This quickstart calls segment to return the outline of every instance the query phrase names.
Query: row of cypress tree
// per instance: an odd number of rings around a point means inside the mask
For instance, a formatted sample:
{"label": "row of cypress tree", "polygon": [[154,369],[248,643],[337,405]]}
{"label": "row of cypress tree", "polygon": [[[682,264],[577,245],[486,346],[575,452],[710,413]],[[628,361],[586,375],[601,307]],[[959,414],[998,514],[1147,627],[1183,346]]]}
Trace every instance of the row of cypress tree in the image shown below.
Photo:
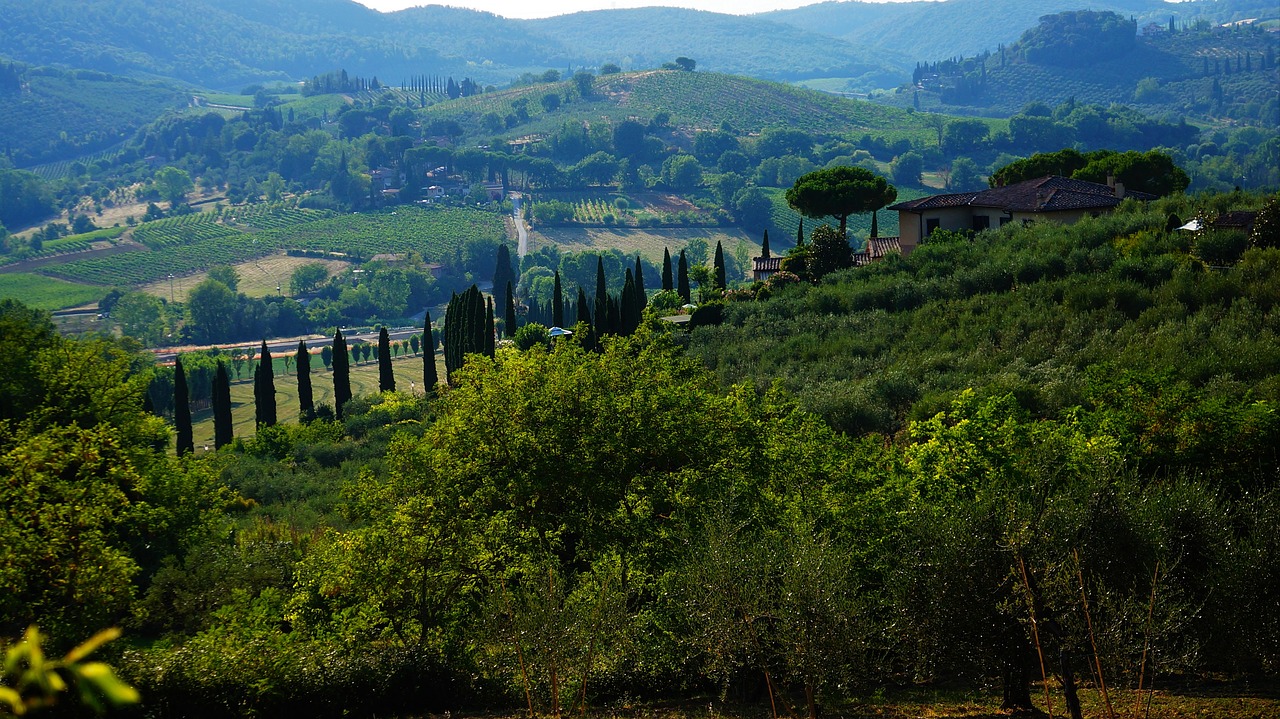
{"label": "row of cypress tree", "polygon": [[[257,426],[272,426],[278,419],[275,395],[273,358],[264,339],[260,347],[260,361],[254,372],[255,419]],[[229,375],[224,362],[219,359],[213,381],[212,398],[215,449],[231,443],[234,439]],[[182,361],[179,357],[175,364],[174,388],[176,445],[178,454],[190,454],[195,450],[187,380]],[[341,419],[344,404],[352,398],[350,379],[350,359],[345,338],[339,329],[335,334],[332,349],[332,366],[337,417]],[[295,356],[300,415],[303,422],[315,418],[314,394],[311,380],[310,353],[305,341],[299,340]],[[391,365],[390,340],[385,326],[379,332],[379,391],[395,391],[395,380]],[[438,381],[429,313],[424,325],[424,386],[432,393]]]}
{"label": "row of cypress tree", "polygon": [[[647,300],[642,263],[637,255],[634,268],[627,268],[623,287],[618,295],[609,295],[603,260],[598,257],[595,295],[590,301],[580,286],[576,301],[565,302],[560,274],[556,271],[549,320],[553,326],[564,327],[566,306],[589,331],[582,341],[589,348],[598,347],[600,337],[610,334],[631,335],[639,326]],[[495,304],[492,298],[485,298],[475,284],[467,290],[452,296],[446,313],[443,339],[447,377],[461,367],[467,354],[495,355]],[[273,359],[265,339],[260,346],[260,361],[255,370],[254,387],[256,425],[272,426],[278,421],[275,397]],[[215,430],[215,449],[233,442],[230,382],[224,363],[219,360],[212,393]],[[341,420],[344,406],[351,398],[350,362],[346,340],[340,329],[336,331],[331,349],[336,415]],[[178,454],[191,453],[194,447],[185,371],[179,358],[175,368],[175,419]],[[502,290],[498,306],[504,306],[504,329],[510,337],[517,326],[513,283],[515,279],[506,245],[499,247],[494,282]],[[310,354],[304,341],[299,341],[296,355],[300,412],[304,422],[316,415],[310,376]],[[687,253],[682,248],[674,274],[670,252],[664,248],[662,290],[676,290],[685,303],[691,300]],[[382,327],[378,339],[379,391],[395,391],[388,329]],[[429,350],[424,353],[423,386],[432,393],[439,381],[434,358],[434,343],[429,312],[423,327]],[[717,242],[714,259],[714,281],[719,288],[726,287],[726,270],[721,242]],[[546,311],[532,302],[529,315],[541,318]],[[764,241],[764,254],[768,256],[767,232]]]}

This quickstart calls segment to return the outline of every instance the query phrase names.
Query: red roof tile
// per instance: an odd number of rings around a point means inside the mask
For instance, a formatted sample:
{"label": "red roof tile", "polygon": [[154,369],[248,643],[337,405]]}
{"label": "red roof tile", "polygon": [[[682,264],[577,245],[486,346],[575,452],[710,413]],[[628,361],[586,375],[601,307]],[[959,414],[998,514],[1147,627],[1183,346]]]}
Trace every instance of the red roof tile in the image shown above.
{"label": "red roof tile", "polygon": [[[899,203],[887,209],[920,213],[926,210],[963,206],[992,208],[1020,212],[1048,212],[1070,210],[1111,208],[1117,206],[1122,200],[1109,185],[1056,176],[1047,176],[1006,186],[975,192],[937,195]],[[1126,196],[1141,200],[1153,200],[1156,196],[1140,192],[1128,192]]]}

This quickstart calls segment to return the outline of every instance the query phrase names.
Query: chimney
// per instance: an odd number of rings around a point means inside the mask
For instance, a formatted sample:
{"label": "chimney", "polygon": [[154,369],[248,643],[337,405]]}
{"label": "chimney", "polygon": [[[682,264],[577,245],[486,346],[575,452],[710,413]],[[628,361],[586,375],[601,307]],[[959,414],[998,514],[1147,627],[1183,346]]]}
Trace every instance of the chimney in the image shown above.
{"label": "chimney", "polygon": [[1125,187],[1122,182],[1116,181],[1113,186],[1114,194],[1117,198],[1122,199],[1125,197]]}
{"label": "chimney", "polygon": [[1106,185],[1114,190],[1116,185],[1116,179],[1114,175],[1108,174],[1106,178]]}

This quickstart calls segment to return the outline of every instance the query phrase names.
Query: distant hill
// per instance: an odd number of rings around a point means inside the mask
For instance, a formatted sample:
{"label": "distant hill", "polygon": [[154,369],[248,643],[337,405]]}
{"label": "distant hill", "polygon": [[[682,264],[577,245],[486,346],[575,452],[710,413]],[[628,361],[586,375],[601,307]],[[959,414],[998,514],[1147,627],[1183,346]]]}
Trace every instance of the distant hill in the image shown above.
{"label": "distant hill", "polygon": [[1201,18],[1214,24],[1253,17],[1276,17],[1279,13],[1273,0],[1201,0],[1173,3],[1162,0],[947,0],[943,2],[825,2],[796,9],[764,13],[760,17],[839,38],[860,47],[873,48],[891,58],[904,55],[914,59],[938,60],[956,56],[969,56],[1017,41],[1025,28],[1035,26],[1041,16],[1072,10],[1110,10],[1127,18],[1132,16],[1141,27],[1151,22],[1166,22],[1172,17],[1187,24]]}
{"label": "distant hill", "polygon": [[0,89],[0,152],[5,152],[16,166],[24,167],[52,160],[93,153],[128,139],[141,126],[154,120],[166,110],[186,106],[190,96],[171,84],[118,77],[95,71],[46,68],[26,68],[19,71],[21,85],[17,91]]}
{"label": "distant hill", "polygon": [[357,74],[394,81],[403,76],[426,73],[466,75],[483,84],[503,84],[527,70],[596,68],[605,61],[636,68],[653,67],[682,55],[692,57],[707,69],[779,79],[793,79],[834,74],[884,86],[900,83],[905,56],[889,57],[884,53],[762,18],[658,8],[583,13],[538,21],[509,20],[489,13],[437,6],[418,7],[384,15],[349,0],[173,0],[159,3],[155,0],[0,0],[0,47],[13,58],[34,65],[64,65],[114,73],[169,77],[204,86],[230,90],[266,79],[299,79],[340,67]]}
{"label": "distant hill", "polygon": [[587,101],[574,98],[548,113],[538,101],[550,92],[564,97],[571,83],[564,82],[521,87],[438,103],[425,109],[427,118],[457,121],[462,127],[483,127],[483,117],[490,112],[502,118],[512,114],[517,103],[523,104],[530,115],[527,121],[506,129],[506,133],[535,134],[553,131],[569,121],[593,123],[605,117],[617,122],[634,116],[646,122],[660,112],[669,113],[672,124],[701,129],[713,129],[728,121],[738,132],[757,132],[766,127],[785,127],[819,134],[864,132],[910,138],[930,136],[934,131],[927,126],[924,118],[910,112],[864,101],[849,100],[834,95],[780,83],[718,73],[657,70],[602,76],[595,79],[594,97]]}
{"label": "distant hill", "polygon": [[700,69],[747,75],[764,79],[785,80],[833,76],[863,78],[880,84],[900,75],[908,56],[898,52],[835,39],[821,30],[806,29],[760,17],[745,17],[673,8],[654,7],[579,13],[528,22],[529,26],[574,54],[569,60],[594,67],[603,62],[617,62],[625,69],[654,68],[680,55],[695,59]]}
{"label": "distant hill", "polygon": [[986,115],[1011,115],[1033,101],[1054,105],[1069,101],[1128,104],[1150,114],[1169,113],[1209,119],[1227,119],[1280,127],[1280,72],[1277,68],[1276,35],[1252,24],[1225,28],[1204,24],[1191,28],[1153,24],[1137,37],[1127,36],[1124,48],[1100,43],[1097,32],[1075,37],[1052,36],[1052,22],[1030,28],[1020,39],[996,52],[958,60],[925,63],[916,73],[917,85],[876,99],[902,107]]}

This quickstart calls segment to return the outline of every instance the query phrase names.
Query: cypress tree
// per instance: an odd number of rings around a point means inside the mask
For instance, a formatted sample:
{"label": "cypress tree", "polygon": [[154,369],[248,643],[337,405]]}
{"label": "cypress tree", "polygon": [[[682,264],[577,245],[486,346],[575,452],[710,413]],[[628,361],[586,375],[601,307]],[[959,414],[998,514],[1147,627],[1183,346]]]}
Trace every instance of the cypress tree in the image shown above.
{"label": "cypress tree", "polygon": [[470,309],[469,314],[468,335],[463,354],[485,353],[486,344],[485,335],[486,328],[492,330],[492,323],[486,319],[486,299],[475,284],[467,292]]}
{"label": "cypress tree", "polygon": [[517,320],[513,289],[512,283],[508,282],[506,289],[507,298],[505,310],[504,325],[504,336],[509,337],[514,336],[517,326]]}
{"label": "cypress tree", "polygon": [[636,297],[637,291],[632,272],[629,268],[626,273],[623,290],[620,299],[620,313],[621,323],[619,330],[621,335],[632,335],[639,324],[640,314],[640,306]]}
{"label": "cypress tree", "polygon": [[723,290],[727,289],[727,276],[724,256],[722,246],[722,244],[718,239],[714,256],[714,280],[718,289]]}
{"label": "cypress tree", "polygon": [[174,412],[176,436],[176,451],[179,456],[193,453],[194,449],[193,432],[187,383],[182,363],[180,357],[175,362],[174,387]]}
{"label": "cypress tree", "polygon": [[212,397],[214,428],[214,438],[215,450],[233,442],[233,421],[231,408],[230,387],[230,381],[224,363],[218,360],[212,388]]}
{"label": "cypress tree", "polygon": [[872,219],[870,232],[869,237],[874,238],[878,237],[878,212],[873,210],[872,213]]}
{"label": "cypress tree", "polygon": [[379,382],[379,392],[395,391],[395,382],[391,360],[390,340],[388,332],[385,326],[380,329],[378,344]]}
{"label": "cypress tree", "polygon": [[798,227],[796,243],[796,247],[800,247],[804,246],[804,235],[803,218],[801,218]]}
{"label": "cypress tree", "polygon": [[439,382],[435,358],[435,348],[436,344],[433,336],[430,316],[428,311],[425,316],[423,340],[423,372],[424,390],[429,396],[433,394]]}
{"label": "cypress tree", "polygon": [[609,326],[608,315],[608,297],[606,280],[602,257],[598,257],[597,269],[596,290],[594,301],[595,328],[597,332],[601,336],[611,331]]}
{"label": "cypress tree", "polygon": [[768,259],[771,257],[770,251],[768,230],[766,229],[763,234],[761,258]]}
{"label": "cypress tree", "polygon": [[260,361],[255,372],[255,383],[254,387],[256,422],[257,426],[272,426],[277,422],[277,418],[274,383],[274,369],[272,356],[264,339],[260,348]]}
{"label": "cypress tree", "polygon": [[344,336],[339,328],[335,334],[333,345],[332,367],[335,401],[335,412],[338,419],[343,419],[343,405],[351,399],[350,370],[350,358]]}
{"label": "cypress tree", "polygon": [[558,327],[564,327],[564,304],[561,279],[560,274],[557,269],[554,276],[554,285],[552,301],[552,325]]}
{"label": "cypress tree", "polygon": [[300,420],[304,422],[310,421],[314,416],[314,404],[313,391],[310,374],[310,353],[305,340],[299,340],[295,361],[297,377],[300,415]]}
{"label": "cypress tree", "polygon": [[621,334],[622,324],[621,313],[618,298],[612,297],[608,297],[606,301],[607,307],[607,312],[606,316],[608,324],[608,333],[616,335]]}
{"label": "cypress tree", "polygon": [[505,244],[498,244],[492,289],[495,299],[499,307],[505,307],[508,298],[503,293],[510,293],[509,286],[514,286],[516,279],[511,264],[509,249]]}
{"label": "cypress tree", "polygon": [[494,358],[496,350],[495,343],[495,329],[494,304],[492,298],[486,298],[486,313],[485,318],[483,352],[489,358]]}
{"label": "cypress tree", "polygon": [[671,257],[668,248],[664,248],[664,254],[662,270],[662,290],[667,291],[675,290],[672,274]]}
{"label": "cypress tree", "polygon": [[584,289],[580,286],[578,287],[577,316],[576,321],[586,327],[586,336],[582,338],[583,347],[589,350],[594,350],[597,345],[597,332],[592,323],[592,319],[590,307]]}
{"label": "cypress tree", "polygon": [[458,295],[454,292],[447,308],[444,322],[443,347],[446,371],[446,382],[457,368],[455,356],[459,343],[459,327],[461,307],[461,303]]}
{"label": "cypress tree", "polygon": [[689,303],[691,299],[687,260],[685,250],[682,249],[679,256],[678,263],[678,293],[685,303]]}
{"label": "cypress tree", "polygon": [[643,267],[639,255],[636,255],[635,270],[633,279],[637,292],[637,297],[642,309],[647,303],[647,297],[643,273]]}

